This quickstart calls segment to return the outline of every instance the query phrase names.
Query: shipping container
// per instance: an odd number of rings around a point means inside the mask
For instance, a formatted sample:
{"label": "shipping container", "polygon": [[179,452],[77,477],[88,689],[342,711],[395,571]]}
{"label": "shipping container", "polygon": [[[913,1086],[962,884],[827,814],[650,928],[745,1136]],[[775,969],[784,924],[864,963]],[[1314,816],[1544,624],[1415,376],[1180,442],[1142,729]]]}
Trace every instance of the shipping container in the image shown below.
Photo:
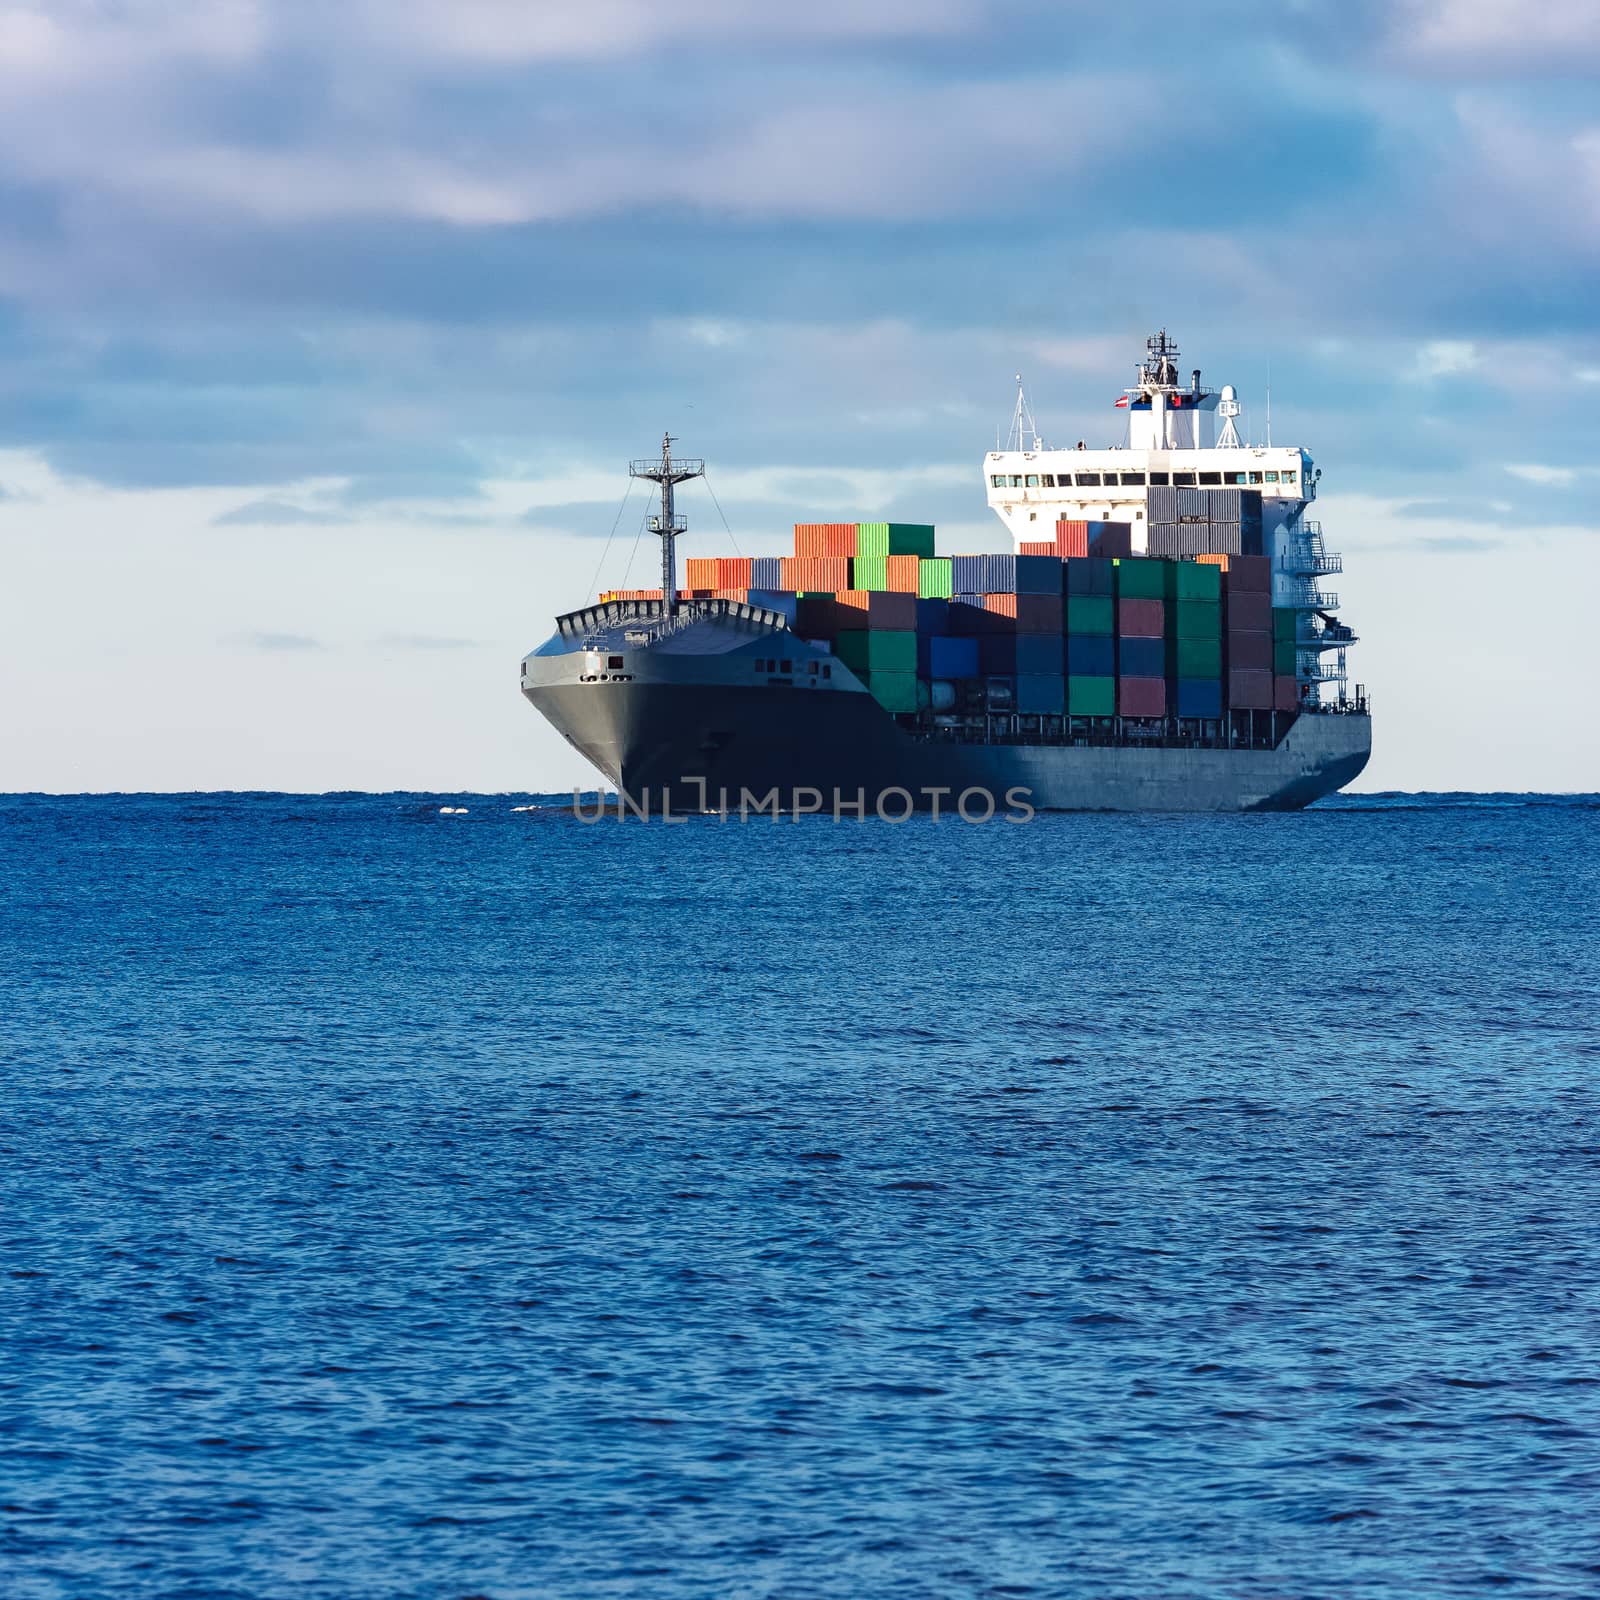
{"label": "shipping container", "polygon": [[917,572],[917,593],[924,598],[942,597],[947,599],[954,592],[951,558],[931,557],[918,559]]}
{"label": "shipping container", "polygon": [[874,669],[858,675],[870,694],[890,713],[915,713],[919,708],[918,681],[915,671]]}
{"label": "shipping container", "polygon": [[1059,559],[1072,558],[1086,558],[1089,553],[1089,524],[1086,520],[1060,519],[1056,523],[1054,552]]}
{"label": "shipping container", "polygon": [[1090,557],[1069,559],[1064,564],[1064,589],[1069,596],[1077,595],[1114,596],[1115,565],[1111,559]]}
{"label": "shipping container", "polygon": [[1114,677],[1116,669],[1116,642],[1113,636],[1069,632],[1066,638],[1066,670],[1070,676],[1102,677]]}
{"label": "shipping container", "polygon": [[1152,485],[1147,491],[1147,519],[1152,523],[1176,524],[1179,516],[1178,489],[1165,485]]}
{"label": "shipping container", "polygon": [[986,596],[958,594],[951,599],[948,613],[950,634],[960,636],[981,636],[996,633],[1015,633],[1015,620],[988,609],[985,603]]}
{"label": "shipping container", "polygon": [[717,580],[716,587],[720,589],[749,589],[752,585],[752,558],[735,557],[731,558],[718,558],[716,565],[717,569]]}
{"label": "shipping container", "polygon": [[1271,672],[1273,663],[1273,642],[1270,634],[1264,631],[1230,631],[1226,637],[1226,655],[1229,668]]}
{"label": "shipping container", "polygon": [[750,587],[768,591],[776,591],[782,588],[780,559],[776,557],[752,558]]}
{"label": "shipping container", "polygon": [[1178,560],[1166,563],[1164,599],[1178,601],[1219,603],[1221,599],[1221,570],[1213,565],[1202,564],[1197,560]]}
{"label": "shipping container", "polygon": [[1230,707],[1237,709],[1272,710],[1274,701],[1273,676],[1269,670],[1232,667],[1228,677],[1228,698]]}
{"label": "shipping container", "polygon": [[1072,716],[1109,717],[1116,715],[1116,679],[1111,676],[1084,676],[1072,675],[1067,679],[1068,711]]}
{"label": "shipping container", "polygon": [[795,554],[802,557],[821,558],[849,558],[857,554],[857,525],[849,523],[795,524]]}
{"label": "shipping container", "polygon": [[1081,594],[1072,594],[1067,597],[1065,611],[1066,630],[1069,634],[1108,635],[1114,633],[1114,601],[1108,596]]}
{"label": "shipping container", "polygon": [[1158,676],[1150,678],[1120,677],[1117,681],[1117,704],[1119,715],[1135,717],[1163,717],[1166,713],[1166,686],[1164,678]]}
{"label": "shipping container", "polygon": [[1230,555],[1223,553],[1206,552],[1197,554],[1195,558],[1197,563],[1214,565],[1223,573],[1228,572],[1231,559]]}
{"label": "shipping container", "polygon": [[1016,710],[1022,714],[1063,715],[1066,709],[1066,679],[1060,674],[1027,674],[1019,671],[1016,682]]}
{"label": "shipping container", "polygon": [[1119,598],[1117,604],[1117,630],[1119,634],[1160,638],[1165,632],[1165,604],[1159,599],[1133,598]]}
{"label": "shipping container", "polygon": [[1064,644],[1059,629],[1047,633],[1019,631],[1016,635],[1016,672],[1020,675],[1061,675],[1064,667]]}
{"label": "shipping container", "polygon": [[1166,643],[1160,638],[1124,635],[1118,639],[1118,677],[1162,678],[1166,671]]}
{"label": "shipping container", "polygon": [[1160,601],[1164,598],[1166,581],[1163,561],[1140,558],[1127,558],[1115,562],[1115,575],[1116,593],[1119,599],[1132,598]]}
{"label": "shipping container", "polygon": [[948,598],[927,597],[918,599],[915,608],[915,625],[919,634],[944,635],[950,633],[950,606]]}
{"label": "shipping container", "polygon": [[915,631],[917,623],[917,597],[894,591],[874,591],[846,590],[837,595],[838,630]]}
{"label": "shipping container", "polygon": [[1195,639],[1220,640],[1222,632],[1222,613],[1220,604],[1213,601],[1179,600],[1168,606],[1168,619],[1172,635],[1179,639]]}
{"label": "shipping container", "polygon": [[1275,640],[1273,654],[1273,671],[1276,676],[1294,676],[1297,669],[1297,650],[1294,640]]}
{"label": "shipping container", "polygon": [[1248,592],[1271,593],[1271,560],[1263,556],[1239,555],[1230,559],[1228,587],[1230,595]]}
{"label": "shipping container", "polygon": [[1296,636],[1296,627],[1298,612],[1292,608],[1274,607],[1272,613],[1272,630],[1275,641],[1294,640]]}
{"label": "shipping container", "polygon": [[985,605],[988,610],[1013,619],[1017,632],[1061,634],[1063,628],[1062,601],[1060,595],[1031,593],[1002,593],[985,595]]}
{"label": "shipping container", "polygon": [[792,631],[796,628],[799,606],[798,596],[786,591],[769,591],[752,589],[747,591],[748,603],[783,615]]}
{"label": "shipping container", "polygon": [[880,557],[903,555],[932,558],[935,554],[935,528],[931,525],[880,522],[872,523],[862,522],[855,526],[856,543],[854,553],[859,556]]}
{"label": "shipping container", "polygon": [[919,636],[919,652],[925,650],[925,670],[919,661],[919,667],[928,678],[950,680],[977,678],[980,672],[978,639],[944,636]]}
{"label": "shipping container", "polygon": [[886,576],[885,587],[889,590],[917,595],[919,591],[919,567],[921,558],[913,555],[892,555],[884,559]]}
{"label": "shipping container", "polygon": [[1217,719],[1222,715],[1222,687],[1219,679],[1213,677],[1204,679],[1188,680],[1180,678],[1176,683],[1175,712],[1179,718]]}
{"label": "shipping container", "polygon": [[1057,552],[1055,541],[1020,541],[1017,552],[1022,555],[1055,557]]}
{"label": "shipping container", "polygon": [[1062,562],[1053,556],[1007,555],[958,556],[953,557],[953,587],[956,592],[1011,593],[1058,595],[1062,592]]}
{"label": "shipping container", "polygon": [[1239,592],[1233,586],[1231,572],[1226,609],[1229,631],[1270,631],[1272,624],[1271,595],[1265,592]]}
{"label": "shipping container", "polygon": [[1166,675],[1177,680],[1199,679],[1221,680],[1223,666],[1223,651],[1220,639],[1167,639],[1166,644]]}
{"label": "shipping container", "polygon": [[745,602],[749,591],[744,588],[722,588],[713,591],[712,597],[718,599]]}
{"label": "shipping container", "polygon": [[691,558],[685,562],[685,583],[690,590],[701,588],[713,590],[717,587],[718,562],[716,558]]}
{"label": "shipping container", "polygon": [[852,587],[868,591],[880,591],[888,589],[886,566],[886,558],[880,557],[858,556],[852,560]]}
{"label": "shipping container", "polygon": [[801,638],[811,640],[832,640],[838,629],[837,601],[833,595],[797,595],[795,631]]}
{"label": "shipping container", "polygon": [[1291,712],[1299,709],[1298,686],[1296,678],[1292,675],[1274,675],[1274,709],[1281,712]]}
{"label": "shipping container", "polygon": [[1131,524],[1104,522],[1090,524],[1087,545],[1089,556],[1104,558],[1124,558],[1134,556]]}
{"label": "shipping container", "polygon": [[856,587],[852,582],[850,559],[838,557],[796,557],[782,559],[780,570],[781,577],[780,588],[807,593],[836,593]]}
{"label": "shipping container", "polygon": [[835,637],[834,654],[855,672],[903,672],[915,675],[917,663],[916,635],[914,631],[878,629],[841,629]]}
{"label": "shipping container", "polygon": [[1150,556],[1167,559],[1194,558],[1204,554],[1223,554],[1231,556],[1239,553],[1243,547],[1238,531],[1209,523],[1161,523],[1149,524],[1146,537],[1147,551]]}
{"label": "shipping container", "polygon": [[978,639],[980,674],[986,677],[1001,676],[1014,676],[1017,670],[1017,635],[1013,632],[999,634],[987,634]]}

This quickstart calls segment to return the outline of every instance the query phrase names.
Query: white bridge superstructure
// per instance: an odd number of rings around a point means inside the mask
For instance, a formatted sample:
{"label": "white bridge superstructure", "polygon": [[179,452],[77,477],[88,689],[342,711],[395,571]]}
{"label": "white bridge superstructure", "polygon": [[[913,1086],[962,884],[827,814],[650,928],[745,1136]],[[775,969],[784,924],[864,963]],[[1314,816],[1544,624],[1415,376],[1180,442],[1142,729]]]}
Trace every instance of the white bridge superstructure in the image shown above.
{"label": "white bridge superstructure", "polygon": [[[1121,444],[1091,449],[1081,440],[1066,448],[1046,446],[1037,430],[1020,382],[1007,448],[988,453],[984,466],[988,503],[1011,533],[1014,547],[1054,538],[1057,519],[1128,524],[1134,553],[1147,553],[1151,488],[1248,490],[1261,495],[1263,553],[1273,558],[1273,604],[1302,611],[1298,634],[1301,688],[1314,698],[1320,683],[1345,684],[1344,647],[1356,640],[1333,616],[1338,596],[1317,590],[1316,578],[1340,571],[1340,559],[1325,552],[1320,524],[1305,517],[1321,475],[1309,452],[1299,447],[1245,444],[1235,428],[1241,409],[1231,384],[1218,391],[1202,387],[1200,369],[1194,369],[1187,384],[1180,380],[1177,348],[1164,330],[1150,338],[1133,383],[1114,404],[1127,420]],[[1337,647],[1337,667],[1324,666],[1321,653]]]}

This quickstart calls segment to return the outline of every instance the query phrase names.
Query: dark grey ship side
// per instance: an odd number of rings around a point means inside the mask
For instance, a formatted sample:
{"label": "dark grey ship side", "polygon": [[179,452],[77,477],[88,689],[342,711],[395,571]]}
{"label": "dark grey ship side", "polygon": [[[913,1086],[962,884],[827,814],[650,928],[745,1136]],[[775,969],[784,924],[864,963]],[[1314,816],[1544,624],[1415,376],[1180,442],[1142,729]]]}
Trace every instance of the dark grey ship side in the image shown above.
{"label": "dark grey ship side", "polygon": [[1073,731],[1071,719],[986,715],[979,738],[968,729],[909,725],[884,709],[841,661],[791,632],[781,614],[735,601],[681,601],[669,615],[658,601],[612,602],[562,616],[555,636],[522,662],[522,693],[617,790],[658,811],[739,810],[743,796],[788,810],[852,808],[859,793],[870,811],[941,803],[948,810],[965,790],[985,790],[1002,812],[1012,789],[1026,791],[1026,803],[1039,810],[1233,812],[1297,810],[1353,781],[1369,761],[1371,724],[1362,701],[1342,709],[1267,714],[1241,743],[1170,737],[1105,745]]}

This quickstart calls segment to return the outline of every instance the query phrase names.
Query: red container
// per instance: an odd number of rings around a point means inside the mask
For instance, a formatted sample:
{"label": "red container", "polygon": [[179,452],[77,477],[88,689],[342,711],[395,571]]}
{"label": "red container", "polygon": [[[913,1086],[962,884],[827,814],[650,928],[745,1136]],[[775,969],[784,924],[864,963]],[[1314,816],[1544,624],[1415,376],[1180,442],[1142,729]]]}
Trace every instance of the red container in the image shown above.
{"label": "red container", "polygon": [[1126,598],[1118,601],[1118,633],[1123,636],[1160,638],[1164,635],[1165,619],[1165,606],[1162,600],[1135,598]]}
{"label": "red container", "polygon": [[1062,519],[1056,522],[1055,553],[1062,558],[1087,556],[1089,535],[1087,521]]}
{"label": "red container", "polygon": [[752,583],[752,558],[719,558],[717,562],[717,587],[723,589],[748,589]]}
{"label": "red container", "polygon": [[1228,696],[1230,708],[1238,709],[1272,710],[1274,701],[1273,673],[1267,670],[1233,668],[1228,674]]}
{"label": "red container", "polygon": [[1049,556],[1054,557],[1057,553],[1057,547],[1055,541],[1022,541],[1019,546],[1018,553],[1025,555]]}
{"label": "red container", "polygon": [[1230,669],[1271,672],[1273,667],[1273,640],[1270,631],[1244,631],[1230,630],[1227,636],[1227,663]]}
{"label": "red container", "polygon": [[888,590],[907,593],[915,596],[919,590],[918,557],[910,554],[886,557],[886,586]]}
{"label": "red container", "polygon": [[1229,560],[1228,573],[1228,586],[1230,595],[1246,592],[1271,594],[1271,559],[1267,557],[1232,555]]}
{"label": "red container", "polygon": [[718,587],[718,560],[714,558],[689,558],[686,562],[685,583],[690,590],[705,588],[713,590]]}
{"label": "red container", "polygon": [[1058,634],[1062,632],[1063,618],[1061,597],[1055,595],[1001,593],[984,596],[985,610],[1015,620],[1016,632],[1031,634]]}
{"label": "red container", "polygon": [[812,557],[782,558],[780,569],[780,588],[796,592],[835,593],[850,588],[850,561],[846,558]]}
{"label": "red container", "polygon": [[1270,593],[1249,591],[1237,592],[1230,583],[1228,588],[1227,623],[1229,630],[1238,632],[1271,631],[1272,623]]}
{"label": "red container", "polygon": [[838,629],[837,603],[833,596],[809,594],[797,598],[795,633],[803,639],[834,639]]}
{"label": "red container", "polygon": [[1162,678],[1121,677],[1117,683],[1117,700],[1119,715],[1139,717],[1163,717],[1166,713],[1166,684]]}
{"label": "red container", "polygon": [[1298,685],[1295,676],[1277,675],[1274,679],[1274,709],[1281,712],[1293,712],[1299,709]]}
{"label": "red container", "polygon": [[838,593],[836,604],[837,627],[840,631],[861,629],[915,631],[917,623],[917,596],[903,591],[876,591],[846,590]]}

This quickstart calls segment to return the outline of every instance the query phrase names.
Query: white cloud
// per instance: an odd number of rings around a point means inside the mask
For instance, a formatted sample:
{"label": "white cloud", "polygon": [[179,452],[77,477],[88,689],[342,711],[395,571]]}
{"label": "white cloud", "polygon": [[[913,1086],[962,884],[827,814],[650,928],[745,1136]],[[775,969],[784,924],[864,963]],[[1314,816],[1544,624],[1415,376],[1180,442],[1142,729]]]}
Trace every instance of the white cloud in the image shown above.
{"label": "white cloud", "polygon": [[1540,486],[1566,486],[1574,483],[1579,475],[1578,469],[1537,464],[1506,464],[1505,471],[1515,477]]}
{"label": "white cloud", "polygon": [[1478,366],[1481,359],[1476,344],[1470,341],[1452,340],[1436,340],[1426,344],[1416,353],[1411,374],[1416,378],[1428,380],[1457,375],[1471,370]]}
{"label": "white cloud", "polygon": [[1570,71],[1600,61],[1600,7],[1591,0],[1480,0],[1394,0],[1390,15],[1389,48],[1404,63],[1438,69],[1465,69],[1499,74],[1538,65]]}

